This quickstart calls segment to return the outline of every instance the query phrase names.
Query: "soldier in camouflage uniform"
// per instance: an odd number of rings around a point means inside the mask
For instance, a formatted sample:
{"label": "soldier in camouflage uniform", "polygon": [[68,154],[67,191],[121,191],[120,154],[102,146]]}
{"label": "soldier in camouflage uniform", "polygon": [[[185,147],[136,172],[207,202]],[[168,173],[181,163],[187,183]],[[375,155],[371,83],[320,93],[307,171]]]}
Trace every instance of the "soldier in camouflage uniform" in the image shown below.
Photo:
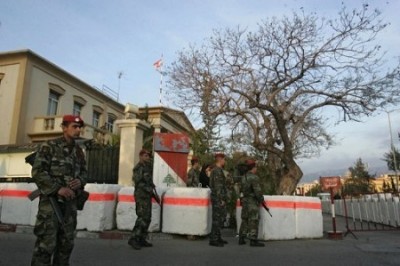
{"label": "soldier in camouflage uniform", "polygon": [[221,153],[217,153],[215,156],[216,161],[215,166],[212,171],[210,175],[211,202],[212,204],[212,227],[210,237],[210,241],[209,243],[211,246],[222,247],[229,242],[227,242],[221,238],[221,228],[223,224],[226,217],[226,209],[227,197],[226,182],[224,173],[223,168],[225,164],[225,155]]}
{"label": "soldier in camouflage uniform", "polygon": [[242,221],[239,232],[239,245],[243,245],[247,243],[245,241],[246,235],[250,240],[250,246],[257,247],[261,247],[265,245],[257,240],[258,235],[259,217],[259,205],[264,201],[263,195],[261,189],[259,178],[256,174],[257,171],[256,162],[252,160],[247,160],[246,164],[248,168],[248,172],[243,175],[241,179],[241,198],[242,210],[241,217]]}
{"label": "soldier in camouflage uniform", "polygon": [[188,181],[187,186],[190,187],[199,187],[200,181],[199,183],[200,170],[200,166],[199,161],[197,157],[193,157],[191,160],[192,167],[191,168],[188,173]]}
{"label": "soldier in camouflage uniform", "polygon": [[[77,221],[77,198],[79,191],[81,191],[86,183],[87,170],[83,152],[79,146],[75,143],[75,139],[80,136],[81,129],[84,125],[83,121],[79,116],[65,115],[62,123],[63,137],[48,141],[41,145],[34,161],[32,169],[32,177],[41,193],[39,203],[37,218],[34,233],[37,238],[34,249],[31,265],[69,265],[69,259],[74,246],[74,240]],[[60,223],[50,202],[49,197],[54,197],[57,201],[59,208],[63,214],[63,224]]]}
{"label": "soldier in camouflage uniform", "polygon": [[135,188],[134,194],[135,198],[137,219],[134,227],[132,231],[131,237],[128,242],[134,249],[139,250],[143,247],[152,247],[152,244],[146,240],[151,219],[152,204],[153,190],[155,186],[153,182],[153,166],[151,162],[150,153],[145,150],[141,150],[139,154],[140,160],[138,164],[134,167],[133,172],[133,180]]}

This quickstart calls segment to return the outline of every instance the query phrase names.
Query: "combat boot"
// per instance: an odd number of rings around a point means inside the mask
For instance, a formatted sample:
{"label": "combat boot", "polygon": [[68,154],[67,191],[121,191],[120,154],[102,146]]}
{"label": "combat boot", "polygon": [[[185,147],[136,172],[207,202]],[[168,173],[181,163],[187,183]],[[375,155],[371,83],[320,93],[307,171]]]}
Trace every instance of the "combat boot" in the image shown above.
{"label": "combat boot", "polygon": [[239,239],[239,243],[238,241],[239,245],[245,245],[246,244],[245,237],[244,236],[240,236]]}
{"label": "combat boot", "polygon": [[153,247],[153,244],[148,242],[145,238],[141,238],[140,241],[140,245],[143,247]]}
{"label": "combat boot", "polygon": [[128,244],[136,250],[140,250],[142,246],[139,239],[135,237],[136,238],[130,238],[128,242]]}
{"label": "combat boot", "polygon": [[260,242],[257,240],[251,240],[250,242],[250,246],[253,247],[264,247],[265,245],[265,244]]}
{"label": "combat boot", "polygon": [[212,240],[214,241],[210,241],[209,244],[211,246],[219,247],[223,247],[224,245],[223,243],[218,240]]}

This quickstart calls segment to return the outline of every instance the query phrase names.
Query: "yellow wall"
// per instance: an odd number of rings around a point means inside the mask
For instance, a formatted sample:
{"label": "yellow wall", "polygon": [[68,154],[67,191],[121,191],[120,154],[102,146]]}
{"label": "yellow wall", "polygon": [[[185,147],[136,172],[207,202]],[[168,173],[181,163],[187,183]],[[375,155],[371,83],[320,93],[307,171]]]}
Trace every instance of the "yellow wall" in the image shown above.
{"label": "yellow wall", "polygon": [[14,121],[13,116],[13,112],[14,106],[16,102],[16,96],[18,80],[18,76],[20,67],[20,64],[16,63],[15,64],[5,65],[0,65],[0,73],[5,74],[0,84],[0,108],[1,120],[0,141],[0,145],[5,144],[13,144],[16,142],[13,139],[15,132],[12,131]]}

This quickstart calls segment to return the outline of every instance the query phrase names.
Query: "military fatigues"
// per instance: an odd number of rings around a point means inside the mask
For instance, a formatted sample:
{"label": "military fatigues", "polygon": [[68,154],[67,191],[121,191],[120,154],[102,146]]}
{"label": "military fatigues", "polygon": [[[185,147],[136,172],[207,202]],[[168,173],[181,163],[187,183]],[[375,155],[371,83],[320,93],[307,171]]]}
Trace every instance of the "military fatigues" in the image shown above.
{"label": "military fatigues", "polygon": [[241,178],[241,196],[242,211],[241,216],[242,222],[240,228],[239,235],[242,237],[248,236],[249,239],[253,240],[257,240],[258,235],[259,217],[259,207],[264,199],[261,189],[259,178],[258,176],[249,172]]}
{"label": "military fatigues", "polygon": [[155,186],[153,182],[152,165],[151,163],[138,163],[133,170],[133,179],[135,187],[134,196],[135,196],[136,208],[137,219],[133,228],[131,238],[135,238],[141,240],[146,239],[148,232],[148,228],[150,224],[151,220],[152,202],[151,203],[153,189]]}
{"label": "military fatigues", "polygon": [[226,209],[227,197],[226,182],[224,173],[223,169],[219,167],[215,167],[212,171],[210,177],[211,200],[212,204],[212,227],[210,237],[210,242],[215,241],[221,241],[221,227],[222,227],[227,214]]}
{"label": "military fatigues", "polygon": [[[58,197],[58,190],[62,187],[66,187],[71,180],[75,178],[79,178],[83,187],[86,183],[87,173],[85,159],[82,151],[76,143],[68,144],[63,137],[45,143],[40,147],[32,168],[32,177],[37,185],[41,193],[39,204],[36,224],[34,229],[34,233],[37,237],[32,258],[32,265],[69,265],[69,258],[73,249],[76,225],[77,211],[76,199],[67,202],[66,200]],[[49,201],[49,197],[56,197],[60,208],[64,216],[64,227],[62,228]]]}
{"label": "military fatigues", "polygon": [[188,182],[187,186],[190,187],[199,187],[199,179],[200,171],[196,169],[192,168],[191,168],[188,173]]}

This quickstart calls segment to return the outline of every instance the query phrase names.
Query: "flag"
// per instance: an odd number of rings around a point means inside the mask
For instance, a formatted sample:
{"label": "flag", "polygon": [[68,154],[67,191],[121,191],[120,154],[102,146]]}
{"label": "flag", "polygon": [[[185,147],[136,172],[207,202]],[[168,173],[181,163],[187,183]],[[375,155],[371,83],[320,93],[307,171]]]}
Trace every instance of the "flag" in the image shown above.
{"label": "flag", "polygon": [[163,64],[163,62],[162,58],[158,60],[153,64],[154,67],[157,71],[160,70]]}

